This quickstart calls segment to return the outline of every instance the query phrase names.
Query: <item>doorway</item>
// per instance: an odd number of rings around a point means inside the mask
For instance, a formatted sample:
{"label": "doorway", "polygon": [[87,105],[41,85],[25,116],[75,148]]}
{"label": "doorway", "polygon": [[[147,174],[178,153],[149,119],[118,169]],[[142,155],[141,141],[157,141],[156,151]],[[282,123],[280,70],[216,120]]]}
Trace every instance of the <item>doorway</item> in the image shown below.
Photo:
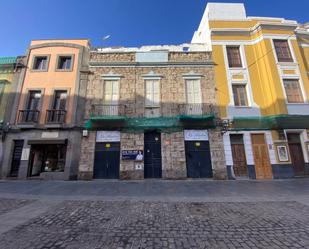
{"label": "doorway", "polygon": [[44,172],[64,172],[66,156],[66,152],[67,148],[66,144],[32,144],[31,147],[29,161],[28,173],[28,177],[34,177],[39,175]]}
{"label": "doorway", "polygon": [[243,139],[243,135],[241,134],[231,134],[230,137],[231,146],[233,162],[233,167],[234,175],[237,177],[241,177],[248,176],[247,163],[246,159],[245,150]]}
{"label": "doorway", "polygon": [[11,177],[17,177],[18,175],[21,159],[22,152],[23,148],[24,140],[14,140],[14,146],[12,158],[10,174]]}
{"label": "doorway", "polygon": [[209,143],[208,141],[185,141],[186,164],[187,166],[187,177],[190,178],[212,178],[213,176],[211,160],[210,148]]}
{"label": "doorway", "polygon": [[118,142],[98,142],[100,143],[96,143],[95,153],[94,166],[94,178],[97,179],[119,179],[120,156],[120,143]]}
{"label": "doorway", "polygon": [[161,134],[157,132],[148,132],[144,134],[144,149],[145,153],[144,164],[144,178],[161,178],[162,176],[162,169],[161,148]]}
{"label": "doorway", "polygon": [[288,133],[287,136],[289,149],[294,172],[295,176],[300,176],[305,175],[305,164],[303,152],[301,144],[300,135],[299,133]]}
{"label": "doorway", "polygon": [[263,134],[252,134],[251,137],[252,143],[252,147],[254,160],[256,176],[256,179],[271,179],[273,178],[271,165],[270,162],[268,151],[268,147],[265,140],[265,135]]}

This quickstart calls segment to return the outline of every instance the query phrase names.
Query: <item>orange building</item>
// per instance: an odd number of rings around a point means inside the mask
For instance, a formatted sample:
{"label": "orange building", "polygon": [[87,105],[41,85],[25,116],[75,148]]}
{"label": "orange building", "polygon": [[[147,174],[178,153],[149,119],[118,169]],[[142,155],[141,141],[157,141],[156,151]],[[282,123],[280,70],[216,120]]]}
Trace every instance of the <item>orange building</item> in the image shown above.
{"label": "orange building", "polygon": [[75,40],[35,40],[31,42],[26,58],[26,63],[18,91],[18,95],[13,102],[16,108],[12,108],[11,119],[11,129],[7,136],[2,171],[2,177],[17,177],[21,179],[29,177],[37,177],[45,179],[75,179],[77,174],[81,135],[81,131],[83,123],[83,104],[88,75],[89,40]]}

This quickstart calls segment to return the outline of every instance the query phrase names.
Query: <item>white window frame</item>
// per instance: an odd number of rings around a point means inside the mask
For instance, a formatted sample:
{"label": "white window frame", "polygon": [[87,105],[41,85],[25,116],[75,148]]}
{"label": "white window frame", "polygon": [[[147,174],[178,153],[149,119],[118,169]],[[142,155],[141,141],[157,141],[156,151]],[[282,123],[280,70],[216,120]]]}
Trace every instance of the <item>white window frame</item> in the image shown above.
{"label": "white window frame", "polygon": [[[271,44],[273,51],[274,57],[276,61],[277,64],[286,65],[296,64],[296,60],[295,55],[292,44],[291,45],[291,40],[287,37],[275,37],[271,39]],[[274,43],[274,40],[286,40],[288,43],[289,48],[291,55],[293,61],[291,62],[279,62]]]}
{"label": "white window frame", "polygon": [[[281,79],[281,84],[283,91],[285,99],[285,103],[289,105],[300,105],[307,104],[307,99],[304,90],[302,82],[300,77],[293,75],[291,77],[285,76],[282,78]],[[297,103],[290,103],[288,100],[287,95],[284,84],[284,80],[296,80],[298,81],[302,96],[303,100],[303,102]]]}
{"label": "white window frame", "polygon": [[[203,100],[202,95],[201,86],[201,82],[200,78],[186,78],[185,81],[185,91],[186,103],[189,104],[202,104],[202,98]],[[188,82],[190,81],[194,81],[198,82],[199,88],[199,99],[196,103],[195,98],[194,96],[194,103],[190,103],[188,99]]]}
{"label": "white window frame", "polygon": [[[244,54],[245,54],[243,45],[237,44],[226,44],[222,47],[224,47],[224,52],[225,62],[227,69],[233,70],[246,69],[247,67],[247,65]],[[229,62],[228,58],[227,49],[229,47],[239,47],[239,49],[241,61],[242,66],[240,67],[231,67],[229,66]]]}
{"label": "white window frame", "polygon": [[[243,108],[251,108],[255,107],[259,109],[260,107],[254,102],[252,89],[251,86],[251,82],[246,59],[245,54],[244,45],[239,43],[227,43],[223,45],[222,46],[223,54],[227,77],[227,81],[229,92],[229,97],[230,99],[229,106],[240,109]],[[233,92],[232,85],[234,84],[246,84],[246,89],[248,104],[248,106],[235,106]],[[240,50],[241,57],[242,63],[242,68],[230,68],[229,66],[227,52],[226,47],[228,47],[229,46],[239,46]],[[239,71],[240,72],[245,76],[245,80],[233,80],[232,77],[232,73],[230,73],[234,71],[235,72]]]}
{"label": "white window frame", "polygon": [[[161,104],[161,83],[159,78],[145,78],[144,81],[144,85],[145,89],[144,92],[145,96],[145,100],[144,103],[146,108],[159,108]],[[150,100],[148,99],[147,90],[147,83],[149,83],[152,82],[152,91],[151,95],[152,95]],[[158,97],[157,101],[155,100],[154,85],[155,83],[158,84]]]}
{"label": "white window frame", "polygon": [[[237,108],[246,108],[251,107],[251,100],[248,90],[248,83],[243,81],[239,82],[233,82],[232,80],[231,84],[232,100],[233,106]],[[234,96],[233,87],[234,85],[238,85],[245,86],[246,95],[247,101],[247,105],[245,106],[237,106],[235,105]]]}
{"label": "white window frame", "polygon": [[[119,102],[119,97],[120,87],[119,80],[115,79],[104,79],[103,90],[103,104],[108,105],[108,104],[113,105],[117,105]],[[112,82],[112,88],[111,97],[111,101],[109,102],[107,102],[105,98],[106,96],[106,85],[107,83],[111,83]],[[113,100],[112,96],[114,96],[113,92],[114,88],[114,84],[113,83],[115,83],[119,86],[117,86],[118,90],[117,88],[117,93],[116,97],[117,96],[116,100]]]}

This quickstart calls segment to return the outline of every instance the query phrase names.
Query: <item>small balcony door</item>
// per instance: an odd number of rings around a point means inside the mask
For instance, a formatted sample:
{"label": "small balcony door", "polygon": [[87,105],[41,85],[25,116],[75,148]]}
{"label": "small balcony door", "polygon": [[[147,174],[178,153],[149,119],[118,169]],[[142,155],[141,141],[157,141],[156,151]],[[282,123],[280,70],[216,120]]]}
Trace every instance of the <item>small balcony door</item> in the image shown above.
{"label": "small balcony door", "polygon": [[50,110],[47,110],[47,123],[64,123],[65,121],[66,111],[67,95],[67,91],[63,90],[56,90],[54,94],[52,105]]}
{"label": "small balcony door", "polygon": [[29,91],[28,98],[26,105],[26,110],[21,111],[21,122],[34,122],[34,123],[38,122],[39,112],[41,101],[41,91]]}
{"label": "small balcony door", "polygon": [[198,79],[194,79],[192,80],[186,80],[186,93],[187,103],[186,110],[186,114],[193,115],[201,115],[202,113],[202,102],[201,91],[200,80]]}
{"label": "small balcony door", "polygon": [[103,115],[118,115],[119,95],[119,83],[118,81],[110,80],[106,80],[104,86],[103,108]]}

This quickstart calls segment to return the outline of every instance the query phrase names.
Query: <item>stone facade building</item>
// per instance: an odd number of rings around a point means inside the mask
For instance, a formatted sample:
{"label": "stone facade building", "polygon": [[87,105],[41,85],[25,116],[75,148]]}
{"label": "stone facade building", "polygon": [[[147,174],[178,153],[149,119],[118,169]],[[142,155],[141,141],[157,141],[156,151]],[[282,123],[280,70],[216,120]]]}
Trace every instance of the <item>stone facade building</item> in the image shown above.
{"label": "stone facade building", "polygon": [[153,46],[137,48],[107,48],[97,49],[90,52],[90,71],[87,87],[86,100],[85,125],[87,129],[83,131],[79,169],[79,179],[108,178],[133,179],[155,178],[176,179],[203,177],[226,179],[226,166],[223,145],[222,131],[216,124],[217,111],[213,63],[210,53],[202,45],[185,45],[178,46]]}

